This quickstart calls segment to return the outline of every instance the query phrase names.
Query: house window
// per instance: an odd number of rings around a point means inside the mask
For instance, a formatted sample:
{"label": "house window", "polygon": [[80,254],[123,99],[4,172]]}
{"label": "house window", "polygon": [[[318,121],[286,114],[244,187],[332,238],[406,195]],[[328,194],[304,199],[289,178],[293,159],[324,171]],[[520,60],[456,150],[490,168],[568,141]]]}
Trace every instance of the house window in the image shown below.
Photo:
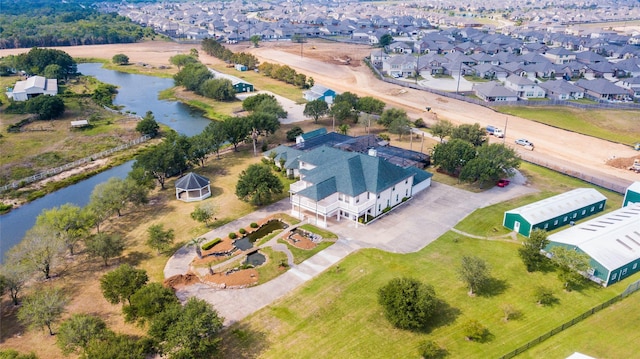
{"label": "house window", "polygon": [[635,270],[637,267],[637,263],[634,263],[633,267],[631,268]]}
{"label": "house window", "polygon": [[408,197],[408,188],[405,192],[405,196]]}
{"label": "house window", "polygon": [[395,191],[395,185],[392,189],[392,191]]}
{"label": "house window", "polygon": [[593,212],[595,208],[592,206],[590,210],[592,212]]}
{"label": "house window", "polygon": [[613,273],[611,277],[611,280],[615,280],[617,277],[617,273]]}
{"label": "house window", "polygon": [[406,179],[405,182],[405,184],[408,184],[408,179]]}
{"label": "house window", "polygon": [[577,213],[574,213],[573,216],[574,220],[577,216]]}
{"label": "house window", "polygon": [[378,207],[378,212],[382,211],[381,210],[381,204],[379,204]]}
{"label": "house window", "polygon": [[566,215],[563,220],[565,223],[568,219],[568,218]]}
{"label": "house window", "polygon": [[603,204],[602,203],[599,205],[599,209],[602,209],[603,208]]}
{"label": "house window", "polygon": [[622,271],[621,275],[626,275],[627,271],[627,268],[624,268]]}
{"label": "house window", "polygon": [[582,213],[582,215],[585,215],[586,214],[586,210],[583,210]]}
{"label": "house window", "polygon": [[377,197],[377,199],[380,199],[380,194],[378,194]]}
{"label": "house window", "polygon": [[555,220],[554,222],[554,226],[558,224],[558,220]]}
{"label": "house window", "polygon": [[548,223],[545,223],[544,228],[544,229],[548,229]]}
{"label": "house window", "polygon": [[387,200],[387,207],[390,207],[390,200]]}
{"label": "house window", "polygon": [[396,202],[400,201],[399,200],[399,196],[397,193],[396,198]]}

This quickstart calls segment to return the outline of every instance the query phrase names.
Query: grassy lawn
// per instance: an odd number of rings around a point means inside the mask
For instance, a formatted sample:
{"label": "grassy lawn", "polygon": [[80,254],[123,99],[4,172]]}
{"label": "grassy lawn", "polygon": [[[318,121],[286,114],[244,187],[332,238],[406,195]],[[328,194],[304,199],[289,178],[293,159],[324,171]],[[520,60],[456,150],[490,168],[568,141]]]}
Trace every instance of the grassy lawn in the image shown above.
{"label": "grassy lawn", "polygon": [[631,110],[584,110],[565,107],[499,107],[498,111],[571,131],[619,143],[631,145],[638,141],[640,134],[640,128],[637,124],[638,112]]}
{"label": "grassy lawn", "polygon": [[102,63],[104,68],[107,69],[121,72],[146,75],[167,78],[172,78],[174,74],[178,72],[177,67],[169,66],[163,69],[159,69],[152,66],[144,66],[137,64],[129,63],[131,64],[122,65],[112,64],[111,59],[97,58],[73,58],[78,63]]}
{"label": "grassy lawn", "polygon": [[[424,340],[434,340],[446,348],[451,358],[494,358],[502,355],[615,295],[624,289],[624,285],[601,288],[589,284],[579,291],[565,292],[553,272],[528,274],[517,256],[518,244],[462,238],[449,232],[420,252],[406,255],[392,254],[377,250],[364,250],[348,257],[340,263],[339,270],[329,270],[288,297],[253,315],[227,331],[226,346],[242,345],[237,339],[233,329],[244,329],[246,349],[261,347],[260,358],[404,358],[417,357],[417,345]],[[434,285],[438,296],[448,303],[445,314],[436,319],[436,324],[425,333],[398,330],[389,325],[377,303],[376,290],[394,277],[409,276]],[[456,268],[463,255],[476,255],[486,260],[492,269],[494,283],[492,292],[472,298],[467,295],[467,289],[456,277]],[[476,319],[489,328],[493,338],[485,343],[466,342],[462,333],[462,324],[468,319]],[[560,303],[550,307],[540,307],[534,302],[532,282],[552,288]],[[504,322],[502,307],[508,303],[521,312],[521,319]],[[268,333],[269,343],[263,343],[261,338]],[[628,283],[640,277],[637,273]],[[246,340],[247,335],[255,340]]]}
{"label": "grassy lawn", "polygon": [[298,248],[279,238],[278,243],[286,244],[289,249],[293,255],[295,264],[299,264],[303,262],[319,252],[331,246],[335,242],[324,241],[318,244],[315,248],[308,250]]}
{"label": "grassy lawn", "polygon": [[565,358],[577,351],[597,358],[632,358],[637,356],[637,346],[628,344],[640,342],[640,333],[637,329],[638,325],[638,313],[640,313],[640,294],[634,293],[629,297],[599,312],[568,329],[548,339],[518,356],[516,358]]}

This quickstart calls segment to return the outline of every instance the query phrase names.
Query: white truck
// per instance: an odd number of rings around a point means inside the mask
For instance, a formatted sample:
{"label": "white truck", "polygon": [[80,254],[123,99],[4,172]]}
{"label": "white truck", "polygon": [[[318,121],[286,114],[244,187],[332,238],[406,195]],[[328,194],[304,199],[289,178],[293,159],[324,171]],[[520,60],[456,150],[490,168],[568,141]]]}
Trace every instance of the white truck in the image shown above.
{"label": "white truck", "polygon": [[502,138],[504,137],[504,133],[500,128],[490,125],[486,127],[486,130],[489,135],[494,135],[495,137]]}

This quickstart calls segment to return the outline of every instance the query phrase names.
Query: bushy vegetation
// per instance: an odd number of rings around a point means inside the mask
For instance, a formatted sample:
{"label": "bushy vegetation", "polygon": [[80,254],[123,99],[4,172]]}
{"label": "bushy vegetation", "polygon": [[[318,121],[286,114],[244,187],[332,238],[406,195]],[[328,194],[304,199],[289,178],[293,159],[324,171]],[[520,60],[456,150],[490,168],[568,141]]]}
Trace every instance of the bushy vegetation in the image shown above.
{"label": "bushy vegetation", "polygon": [[395,278],[378,290],[378,301],[383,308],[386,317],[392,325],[401,329],[417,330],[426,328],[430,324],[430,320],[436,311],[438,306],[438,301],[435,295],[435,291],[432,286],[410,278]]}
{"label": "bushy vegetation", "polygon": [[221,242],[223,240],[220,238],[215,238],[215,239],[203,245],[202,248],[204,250],[208,250],[212,248],[217,244]]}
{"label": "bushy vegetation", "polygon": [[247,53],[242,52],[234,53],[215,40],[210,38],[208,39],[204,39],[201,44],[203,50],[208,54],[226,62],[234,64],[241,64],[245,66],[250,70],[252,70],[256,68],[258,64],[258,60],[254,55]]}

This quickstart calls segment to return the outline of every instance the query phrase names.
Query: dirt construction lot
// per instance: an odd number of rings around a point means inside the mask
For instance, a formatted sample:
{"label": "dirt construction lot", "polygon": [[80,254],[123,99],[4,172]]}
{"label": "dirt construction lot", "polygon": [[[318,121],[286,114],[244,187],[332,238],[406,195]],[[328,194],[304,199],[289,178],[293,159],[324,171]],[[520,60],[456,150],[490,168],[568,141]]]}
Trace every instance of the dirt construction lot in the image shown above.
{"label": "dirt construction lot", "polygon": [[[516,138],[524,137],[536,144],[535,151],[531,152],[515,147],[526,158],[532,158],[599,178],[623,186],[640,179],[640,175],[627,170],[606,165],[611,158],[632,158],[639,154],[629,147],[561,130],[513,116],[504,115],[487,108],[443,97],[426,92],[405,88],[377,80],[361,59],[369,55],[372,50],[369,46],[313,41],[301,45],[284,42],[262,42],[257,49],[246,44],[228,46],[233,51],[243,51],[252,53],[262,61],[289,65],[296,70],[314,78],[315,82],[340,92],[350,91],[361,96],[373,96],[386,102],[388,106],[404,108],[413,119],[422,118],[428,123],[440,119],[447,119],[455,123],[479,123],[484,126],[490,124],[507,127],[507,136],[505,143],[512,144]],[[132,63],[142,62],[156,66],[169,64],[168,58],[179,53],[188,53],[190,49],[200,45],[165,42],[147,42],[136,44],[98,45],[59,48],[75,57],[102,57],[110,59],[114,54],[125,53]],[[220,61],[201,52],[200,58],[203,63],[215,63]],[[28,51],[28,49],[0,50],[0,56]],[[430,112],[425,111],[427,106],[431,108]]]}

